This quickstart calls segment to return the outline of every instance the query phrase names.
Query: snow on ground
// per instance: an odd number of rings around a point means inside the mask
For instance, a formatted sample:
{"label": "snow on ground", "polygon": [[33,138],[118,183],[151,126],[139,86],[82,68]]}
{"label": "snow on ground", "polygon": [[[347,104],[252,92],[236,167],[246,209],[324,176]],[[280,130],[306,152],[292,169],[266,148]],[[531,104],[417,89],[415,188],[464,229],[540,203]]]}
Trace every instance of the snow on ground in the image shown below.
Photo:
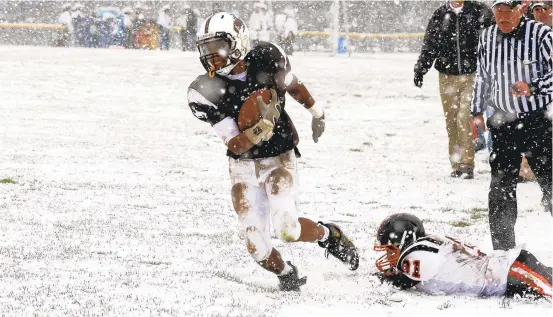
{"label": "snow on ground", "polygon": [[[309,113],[289,98],[287,108],[301,134],[300,205],[302,215],[318,220],[335,221],[343,227],[361,250],[361,267],[352,273],[334,259],[325,259],[321,248],[311,244],[284,245],[274,240],[284,257],[293,261],[309,279],[301,294],[278,293],[276,278],[259,268],[248,255],[238,235],[236,217],[231,207],[229,180],[224,148],[209,126],[194,118],[186,104],[186,86],[203,71],[195,53],[23,47],[0,47],[0,119],[3,127],[0,148],[0,178],[12,178],[17,184],[0,184],[0,314],[8,316],[339,316],[392,316],[402,312],[428,315],[495,314],[544,316],[551,306],[547,302],[503,301],[499,298],[480,299],[464,296],[426,296],[413,291],[392,295],[395,291],[375,278],[373,243],[376,227],[388,213],[411,211],[426,221],[427,232],[453,235],[491,250],[486,210],[490,174],[485,153],[479,153],[475,180],[450,179],[445,124],[442,114],[435,70],[427,75],[422,90],[412,86],[412,72],[416,54],[374,54],[332,58],[326,55],[298,53],[290,58],[294,73],[305,82],[319,104],[327,109],[327,130],[317,145],[311,141]],[[519,185],[519,216],[516,239],[549,265],[553,264],[551,241],[552,216],[539,211],[540,190],[535,183]]]}

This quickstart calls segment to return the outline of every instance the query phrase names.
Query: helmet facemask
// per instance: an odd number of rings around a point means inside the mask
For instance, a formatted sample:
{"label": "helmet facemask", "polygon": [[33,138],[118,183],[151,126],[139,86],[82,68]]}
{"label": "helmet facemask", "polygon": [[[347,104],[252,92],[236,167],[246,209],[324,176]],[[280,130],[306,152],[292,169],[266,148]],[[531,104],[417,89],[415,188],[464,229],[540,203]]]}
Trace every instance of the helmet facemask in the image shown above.
{"label": "helmet facemask", "polygon": [[[392,238],[396,241],[395,244],[390,241],[386,244],[374,244],[374,250],[378,252],[387,252],[379,258],[378,258],[375,264],[379,271],[383,273],[387,276],[391,276],[401,274],[401,273],[397,268],[398,262],[400,258],[401,252],[403,248],[410,245],[417,240],[416,232],[404,230],[400,241],[397,241],[399,237],[396,234],[392,233],[393,237]],[[405,241],[407,240],[413,240],[411,241]]]}
{"label": "helmet facemask", "polygon": [[378,252],[387,252],[376,260],[376,266],[378,270],[388,276],[395,275],[399,273],[396,268],[398,260],[399,260],[401,251],[398,247],[392,244],[385,245],[375,245],[374,250]]}
{"label": "helmet facemask", "polygon": [[211,78],[215,72],[221,75],[228,75],[240,60],[241,54],[240,50],[236,48],[236,42],[230,33],[218,32],[214,35],[212,34],[203,37],[198,40],[196,44],[200,54],[200,59],[205,69],[207,70]]}

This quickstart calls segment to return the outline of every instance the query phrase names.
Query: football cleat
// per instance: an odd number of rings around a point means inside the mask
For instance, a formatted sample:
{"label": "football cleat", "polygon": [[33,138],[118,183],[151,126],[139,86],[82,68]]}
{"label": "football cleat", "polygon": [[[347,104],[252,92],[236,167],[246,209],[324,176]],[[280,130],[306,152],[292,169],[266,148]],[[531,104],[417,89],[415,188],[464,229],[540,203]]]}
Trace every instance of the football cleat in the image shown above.
{"label": "football cleat", "polygon": [[291,271],[285,275],[277,276],[280,280],[279,287],[281,291],[300,291],[300,287],[306,284],[307,277],[299,278],[297,268],[288,261],[286,263],[292,267]]}
{"label": "football cleat", "polygon": [[331,254],[345,264],[349,269],[353,271],[357,269],[359,265],[359,258],[358,251],[354,244],[344,235],[342,231],[337,225],[330,223],[325,224],[325,223],[320,222],[317,224],[323,225],[329,229],[329,236],[327,240],[323,242],[319,241],[318,244],[323,248],[325,248],[325,257]]}

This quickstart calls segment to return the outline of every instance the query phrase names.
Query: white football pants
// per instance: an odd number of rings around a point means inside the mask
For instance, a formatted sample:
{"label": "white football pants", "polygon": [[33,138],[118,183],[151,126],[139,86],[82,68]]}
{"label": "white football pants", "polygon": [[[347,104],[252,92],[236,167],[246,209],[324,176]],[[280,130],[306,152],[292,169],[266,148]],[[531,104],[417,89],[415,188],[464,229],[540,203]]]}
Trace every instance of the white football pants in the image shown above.
{"label": "white football pants", "polygon": [[229,170],[232,187],[231,194],[234,208],[239,217],[241,235],[245,238],[248,251],[257,262],[264,261],[272,251],[271,236],[271,222],[278,237],[285,242],[297,241],[300,237],[301,229],[297,214],[296,186],[297,176],[297,164],[294,151],[290,151],[275,157],[259,159],[237,159],[229,158]]}

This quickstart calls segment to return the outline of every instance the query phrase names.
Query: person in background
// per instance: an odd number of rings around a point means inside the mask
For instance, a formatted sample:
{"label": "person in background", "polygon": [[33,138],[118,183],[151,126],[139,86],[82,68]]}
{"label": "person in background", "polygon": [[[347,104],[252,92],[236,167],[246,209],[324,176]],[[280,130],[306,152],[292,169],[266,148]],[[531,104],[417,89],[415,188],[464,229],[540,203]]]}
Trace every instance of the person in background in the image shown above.
{"label": "person in background", "polygon": [[260,2],[254,3],[254,12],[250,16],[248,25],[251,31],[250,33],[250,37],[253,47],[258,43],[256,42],[262,41],[266,42],[270,41],[270,33],[273,26],[271,21],[267,13],[267,4]]}
{"label": "person in background", "polygon": [[137,4],[136,4],[134,8],[134,12],[135,22],[138,21],[144,21],[145,19],[144,13],[147,11],[147,8],[141,4],[139,3]]}
{"label": "person in background", "polygon": [[159,12],[157,22],[160,32],[160,42],[161,40],[160,46],[161,50],[169,50],[170,44],[170,37],[172,25],[173,25],[171,15],[171,9],[169,5],[165,5]]}
{"label": "person in background", "polygon": [[212,13],[224,12],[222,11],[224,11],[220,2],[215,2],[214,4],[213,2],[212,9]]}
{"label": "person in background", "polygon": [[75,41],[78,46],[83,47],[94,47],[91,40],[92,35],[90,34],[95,31],[93,25],[95,21],[83,13],[84,9],[84,5],[78,3],[73,6],[72,18],[72,22],[74,27],[74,31]]}
{"label": "person in background", "polygon": [[130,7],[125,7],[123,10],[123,22],[125,31],[124,32],[125,36],[124,45],[125,48],[129,49],[133,48],[133,40],[134,20],[133,9]]}
{"label": "person in background", "polygon": [[291,7],[285,7],[284,13],[286,17],[283,25],[283,29],[281,35],[280,33],[282,46],[286,54],[291,55],[293,54],[293,47],[296,37],[298,33],[298,25],[297,21],[295,17],[295,10]]}
{"label": "person in background", "polygon": [[177,22],[180,27],[179,33],[181,40],[182,51],[192,51],[195,49],[194,45],[196,34],[197,16],[191,8],[189,4],[185,3],[181,9],[181,13],[177,21]]}
{"label": "person in background", "polygon": [[492,151],[490,155],[491,178],[488,203],[489,221],[491,237],[494,250],[507,250],[515,247],[515,226],[517,219],[517,187],[523,154],[535,174],[542,191],[542,207],[548,213],[553,213],[552,204],[552,124],[546,110],[552,101],[553,85],[552,35],[551,28],[541,23],[527,19],[523,15],[521,1],[503,0],[495,0],[493,10],[497,24],[487,28],[481,33],[478,49],[478,66],[473,95],[471,113],[476,123],[483,122],[483,111],[489,107],[494,107],[494,113],[486,122],[492,136]]}
{"label": "person in background", "polygon": [[531,11],[529,9],[532,4],[533,1],[531,0],[522,0],[521,3],[521,9],[523,13],[524,16],[529,18],[529,16],[531,13]]}
{"label": "person in background", "polygon": [[148,8],[139,3],[135,5],[134,9],[133,30],[133,48],[140,48],[138,44],[137,43],[137,32],[141,29],[142,25],[146,22],[146,18],[144,14],[146,12]]}
{"label": "person in background", "polygon": [[529,7],[529,12],[531,12],[531,18],[537,21],[545,24],[551,27],[552,25],[552,1],[541,1],[539,2],[535,2]]}
{"label": "person in background", "polygon": [[451,176],[457,178],[466,175],[462,178],[469,179],[474,178],[474,167],[475,145],[473,141],[470,113],[470,103],[477,64],[477,50],[480,31],[494,23],[493,14],[490,8],[482,3],[470,1],[447,1],[436,10],[428,23],[421,52],[414,69],[414,83],[417,87],[421,87],[423,83],[423,77],[433,65],[439,73],[439,86],[449,141],[449,158],[452,169]]}
{"label": "person in background", "polygon": [[[529,7],[527,17],[536,21],[541,22],[551,27],[552,25],[552,17],[551,15],[552,11],[551,6],[553,1],[534,1]],[[523,156],[519,175],[521,181],[535,181],[537,176],[533,173],[525,156]]]}
{"label": "person in background", "polygon": [[74,32],[74,28],[71,13],[72,8],[70,3],[67,3],[62,6],[62,13],[58,16],[58,21],[63,27],[58,35],[57,46],[66,47],[70,46],[71,41],[73,32]]}

